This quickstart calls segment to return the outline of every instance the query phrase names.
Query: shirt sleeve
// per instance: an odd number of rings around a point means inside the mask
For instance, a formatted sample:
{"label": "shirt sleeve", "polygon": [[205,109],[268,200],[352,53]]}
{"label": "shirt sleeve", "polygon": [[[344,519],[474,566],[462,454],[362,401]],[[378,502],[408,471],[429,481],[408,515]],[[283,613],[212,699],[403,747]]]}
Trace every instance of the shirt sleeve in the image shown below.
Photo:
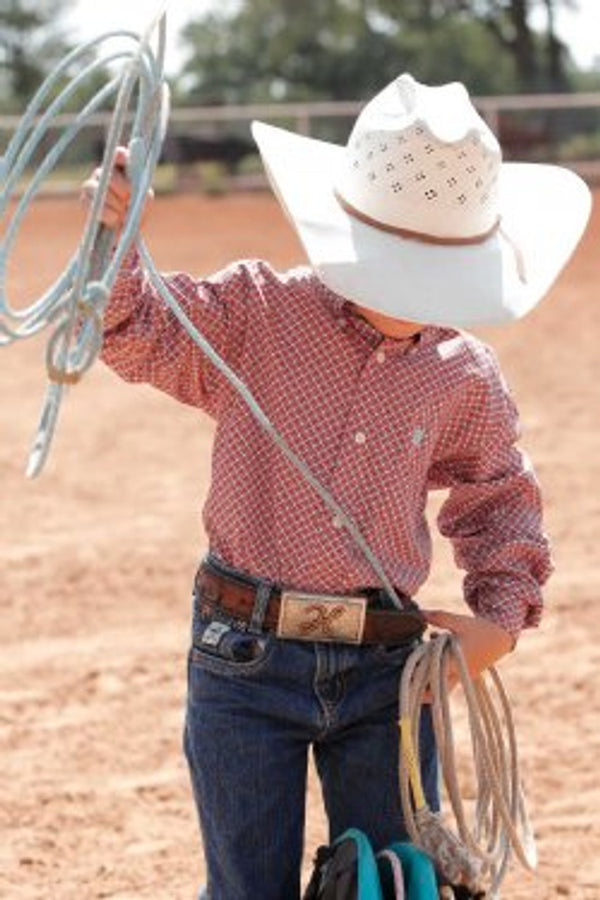
{"label": "shirt sleeve", "polygon": [[[167,393],[184,403],[201,408],[215,416],[225,380],[185,329],[144,272],[138,253],[134,252],[127,257],[116,281],[105,311],[102,360],[126,381],[147,383]],[[248,307],[258,290],[253,272],[253,263],[240,263],[232,265],[208,279],[196,280],[187,274],[179,272],[161,276],[164,284],[190,320],[225,362],[234,367],[243,349]]]}
{"label": "shirt sleeve", "polygon": [[439,531],[451,540],[457,565],[467,572],[463,582],[465,599],[473,612],[499,624],[516,639],[523,628],[537,626],[541,618],[543,602],[541,588],[551,573],[552,565],[549,543],[542,529],[542,507],[539,485],[527,455],[516,445],[520,431],[517,411],[492,352],[483,347],[485,361],[481,375],[469,391],[467,401],[461,404],[461,414],[455,413],[444,431],[436,461],[430,472],[430,487],[449,489],[448,497],[442,506],[438,518]]}

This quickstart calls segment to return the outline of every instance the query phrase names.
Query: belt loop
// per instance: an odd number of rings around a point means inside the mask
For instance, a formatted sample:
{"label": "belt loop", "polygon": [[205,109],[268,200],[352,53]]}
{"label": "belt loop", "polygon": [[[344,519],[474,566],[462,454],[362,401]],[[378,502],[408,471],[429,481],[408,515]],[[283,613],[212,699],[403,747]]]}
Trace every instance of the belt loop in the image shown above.
{"label": "belt loop", "polygon": [[263,631],[264,621],[267,609],[271,596],[272,586],[269,582],[260,580],[257,586],[254,604],[249,624],[248,631],[255,633],[259,633]]}

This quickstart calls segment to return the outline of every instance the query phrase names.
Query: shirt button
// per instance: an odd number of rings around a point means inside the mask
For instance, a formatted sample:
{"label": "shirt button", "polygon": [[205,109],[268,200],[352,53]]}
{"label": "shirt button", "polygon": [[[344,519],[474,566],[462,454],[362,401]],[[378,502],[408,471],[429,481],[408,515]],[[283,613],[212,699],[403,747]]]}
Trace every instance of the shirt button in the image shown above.
{"label": "shirt button", "polygon": [[381,364],[385,363],[386,356],[385,352],[383,350],[379,350],[376,354],[376,361]]}
{"label": "shirt button", "polygon": [[332,520],[332,523],[335,529],[340,529],[343,527],[343,521],[341,516],[337,515],[335,515]]}
{"label": "shirt button", "polygon": [[360,445],[365,444],[366,440],[366,436],[364,432],[360,431],[356,432],[356,433],[354,438],[356,443]]}

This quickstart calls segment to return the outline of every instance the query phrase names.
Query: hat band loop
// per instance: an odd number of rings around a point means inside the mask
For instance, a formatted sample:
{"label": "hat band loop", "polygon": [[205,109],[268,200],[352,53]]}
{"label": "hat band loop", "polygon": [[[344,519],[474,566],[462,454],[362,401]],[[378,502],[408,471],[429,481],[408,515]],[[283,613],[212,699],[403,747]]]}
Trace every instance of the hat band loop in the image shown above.
{"label": "hat band loop", "polygon": [[340,195],[337,190],[333,190],[336,199],[347,213],[365,224],[385,232],[393,234],[403,238],[415,240],[425,243],[450,246],[471,245],[482,243],[498,230],[500,223],[499,217],[486,232],[477,235],[466,237],[444,237],[402,228],[375,219],[357,209]]}

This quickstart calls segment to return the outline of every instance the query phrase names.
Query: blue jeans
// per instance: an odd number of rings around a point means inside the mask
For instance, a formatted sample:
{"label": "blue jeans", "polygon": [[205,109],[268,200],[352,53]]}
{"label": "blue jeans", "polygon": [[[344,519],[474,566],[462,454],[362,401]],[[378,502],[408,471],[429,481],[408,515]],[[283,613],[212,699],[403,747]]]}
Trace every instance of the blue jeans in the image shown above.
{"label": "blue jeans", "polygon": [[[402,665],[414,644],[386,647],[381,645],[361,646],[281,640],[271,634],[243,631],[224,616],[202,615],[194,606],[193,639],[188,663],[188,698],[184,742],[202,834],[208,880],[205,898],[224,900],[299,900],[308,756],[311,747],[321,783],[331,840],[351,826],[365,831],[376,848],[405,837],[398,782],[398,691]],[[430,807],[438,810],[437,761],[428,707],[422,717],[421,752],[424,786]]]}

